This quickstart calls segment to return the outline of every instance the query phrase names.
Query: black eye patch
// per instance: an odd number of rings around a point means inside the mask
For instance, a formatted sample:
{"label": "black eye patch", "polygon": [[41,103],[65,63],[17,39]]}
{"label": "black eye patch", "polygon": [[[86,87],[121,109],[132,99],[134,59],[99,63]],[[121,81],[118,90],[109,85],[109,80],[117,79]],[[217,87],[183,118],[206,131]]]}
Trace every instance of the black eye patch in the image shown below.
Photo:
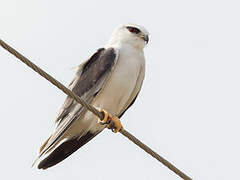
{"label": "black eye patch", "polygon": [[125,27],[129,30],[129,32],[137,34],[141,32],[138,28],[129,26]]}

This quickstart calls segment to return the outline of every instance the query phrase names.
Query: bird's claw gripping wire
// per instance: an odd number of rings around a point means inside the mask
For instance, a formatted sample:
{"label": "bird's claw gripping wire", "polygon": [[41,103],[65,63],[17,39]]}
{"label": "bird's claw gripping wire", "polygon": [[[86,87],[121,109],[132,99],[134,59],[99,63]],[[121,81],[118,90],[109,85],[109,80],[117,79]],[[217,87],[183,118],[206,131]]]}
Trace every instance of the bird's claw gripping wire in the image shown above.
{"label": "bird's claw gripping wire", "polygon": [[120,131],[122,127],[120,119],[116,116],[112,115],[103,109],[99,108],[101,109],[99,111],[104,114],[104,117],[102,121],[99,117],[98,119],[98,123],[102,125],[108,125],[106,126],[109,130],[110,129],[115,133],[116,133]]}

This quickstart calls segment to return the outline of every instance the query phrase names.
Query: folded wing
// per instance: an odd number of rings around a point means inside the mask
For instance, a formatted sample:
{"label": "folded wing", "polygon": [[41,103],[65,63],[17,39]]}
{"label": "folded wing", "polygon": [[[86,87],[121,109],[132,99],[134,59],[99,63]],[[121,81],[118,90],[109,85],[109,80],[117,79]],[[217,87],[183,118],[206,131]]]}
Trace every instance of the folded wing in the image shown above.
{"label": "folded wing", "polygon": [[[57,126],[55,130],[52,134],[43,144],[40,148],[39,152],[38,159],[44,154],[49,153],[49,155],[39,163],[38,168],[45,169],[54,165],[63,160],[74,152],[83,145],[96,136],[100,132],[92,132],[88,131],[84,133],[80,131],[75,134],[71,134],[71,137],[68,137],[63,140],[64,135],[77,119],[79,122],[79,118],[83,118],[82,114],[86,111],[81,105],[71,98],[67,97],[63,105],[60,110],[58,117],[56,119]],[[112,48],[104,49],[103,47],[90,57],[90,59],[80,65],[75,77],[71,83],[70,82],[69,88],[77,95],[83,99],[88,103],[91,103],[96,95],[99,93],[106,82],[115,66],[116,62],[118,58],[118,54],[116,50]]]}

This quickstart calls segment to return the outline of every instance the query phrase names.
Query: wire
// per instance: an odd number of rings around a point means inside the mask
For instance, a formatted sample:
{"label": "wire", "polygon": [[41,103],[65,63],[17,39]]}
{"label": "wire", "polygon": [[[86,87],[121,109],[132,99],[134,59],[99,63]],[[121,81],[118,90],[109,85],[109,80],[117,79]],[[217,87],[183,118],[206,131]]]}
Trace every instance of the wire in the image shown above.
{"label": "wire", "polygon": [[[12,54],[32,69],[61,90],[66,94],[75,100],[79,103],[97,116],[101,119],[103,119],[104,115],[95,108],[89,104],[87,103],[78,96],[75,94],[61,83],[54,78],[49,74],[44,71],[21,54],[7,44],[2,40],[0,38],[0,45],[6,50]],[[186,180],[191,180],[191,178],[181,171],[168,161],[152,150],[151,148],[144,144],[130,133],[124,129],[122,128],[119,132],[130,140],[135,144],[167,167],[182,178]]]}

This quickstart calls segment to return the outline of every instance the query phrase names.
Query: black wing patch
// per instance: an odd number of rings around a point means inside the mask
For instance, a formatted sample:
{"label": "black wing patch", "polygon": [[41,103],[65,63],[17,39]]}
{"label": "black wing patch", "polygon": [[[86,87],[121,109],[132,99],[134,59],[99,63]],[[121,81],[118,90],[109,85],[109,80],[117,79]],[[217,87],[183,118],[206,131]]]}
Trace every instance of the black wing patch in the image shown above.
{"label": "black wing patch", "polygon": [[116,58],[116,55],[113,48],[111,48],[107,50],[101,49],[99,49],[98,52],[93,55],[88,62],[84,65],[80,78],[73,88],[72,91],[79,96],[81,96],[95,85],[96,85],[96,81],[97,83],[107,71],[110,71],[114,63],[114,59]]}

